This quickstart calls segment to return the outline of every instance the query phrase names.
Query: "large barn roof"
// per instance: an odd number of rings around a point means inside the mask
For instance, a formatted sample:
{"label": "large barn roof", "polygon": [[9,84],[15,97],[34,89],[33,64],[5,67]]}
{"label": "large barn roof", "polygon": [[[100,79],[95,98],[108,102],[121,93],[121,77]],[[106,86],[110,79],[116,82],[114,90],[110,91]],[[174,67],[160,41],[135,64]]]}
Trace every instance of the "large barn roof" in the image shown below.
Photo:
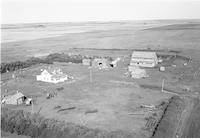
{"label": "large barn roof", "polygon": [[157,58],[156,53],[155,52],[151,52],[139,51],[133,51],[132,56],[132,58]]}

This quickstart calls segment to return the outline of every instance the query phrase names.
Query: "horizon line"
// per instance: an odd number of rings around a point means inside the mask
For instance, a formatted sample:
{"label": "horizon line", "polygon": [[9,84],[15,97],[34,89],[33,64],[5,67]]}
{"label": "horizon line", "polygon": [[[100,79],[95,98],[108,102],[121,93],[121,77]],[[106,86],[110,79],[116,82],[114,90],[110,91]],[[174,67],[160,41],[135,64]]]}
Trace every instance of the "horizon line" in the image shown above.
{"label": "horizon line", "polygon": [[55,21],[39,22],[24,22],[8,23],[2,23],[1,21],[1,25],[6,25],[21,24],[41,24],[56,23],[99,23],[114,22],[124,22],[139,21],[165,21],[169,20],[167,21],[174,20],[181,20],[179,21],[184,20],[200,20],[200,18],[170,18],[168,19],[162,18],[158,19],[139,19],[125,20],[126,19],[119,20],[98,20],[94,21],[96,20],[92,21],[93,20],[87,21]]}

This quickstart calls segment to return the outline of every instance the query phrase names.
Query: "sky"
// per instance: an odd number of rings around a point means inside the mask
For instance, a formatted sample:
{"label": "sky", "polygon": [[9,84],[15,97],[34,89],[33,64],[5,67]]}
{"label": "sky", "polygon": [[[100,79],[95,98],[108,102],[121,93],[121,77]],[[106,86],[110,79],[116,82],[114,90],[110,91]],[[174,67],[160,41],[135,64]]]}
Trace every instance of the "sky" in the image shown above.
{"label": "sky", "polygon": [[200,19],[200,0],[1,0],[1,23],[5,24],[8,23],[22,23],[45,22],[74,22],[97,21],[107,21],[130,20],[140,20],[163,19]]}

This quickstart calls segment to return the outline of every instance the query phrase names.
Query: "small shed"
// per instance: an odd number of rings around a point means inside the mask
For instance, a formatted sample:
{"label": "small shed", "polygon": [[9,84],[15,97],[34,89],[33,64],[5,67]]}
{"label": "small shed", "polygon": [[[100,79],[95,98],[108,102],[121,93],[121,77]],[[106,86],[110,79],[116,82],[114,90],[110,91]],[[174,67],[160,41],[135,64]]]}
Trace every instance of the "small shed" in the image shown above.
{"label": "small shed", "polygon": [[132,72],[131,73],[131,77],[133,78],[137,78],[136,79],[148,77],[147,73],[146,73],[145,69],[142,69],[137,66],[130,66],[128,67],[128,71]]}
{"label": "small shed", "polygon": [[110,65],[112,67],[116,67],[118,62],[121,60],[119,57],[118,58],[111,62]]}
{"label": "small shed", "polygon": [[91,59],[83,59],[82,62],[82,64],[86,66],[90,66],[91,64]]}
{"label": "small shed", "polygon": [[163,71],[161,72],[165,71],[165,67],[163,66],[162,65],[159,69],[159,71]]}
{"label": "small shed", "polygon": [[32,98],[28,98],[25,102],[26,105],[31,105],[33,103],[33,99]]}
{"label": "small shed", "polygon": [[143,69],[137,69],[132,72],[131,73],[131,77],[134,78],[138,79],[141,78],[145,78],[149,76],[147,75],[145,70]]}
{"label": "small shed", "polygon": [[26,99],[26,97],[20,92],[15,93],[17,94],[6,96],[2,101],[2,103],[8,104],[17,105],[24,103],[24,102]]}

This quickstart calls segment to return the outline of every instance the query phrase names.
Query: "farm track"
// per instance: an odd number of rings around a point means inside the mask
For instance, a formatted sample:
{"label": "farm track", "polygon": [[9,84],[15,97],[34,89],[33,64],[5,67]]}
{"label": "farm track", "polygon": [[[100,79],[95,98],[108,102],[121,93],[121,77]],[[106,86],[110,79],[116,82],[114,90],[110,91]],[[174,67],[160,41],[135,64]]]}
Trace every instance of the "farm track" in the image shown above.
{"label": "farm track", "polygon": [[181,137],[184,130],[185,126],[187,126],[187,120],[188,120],[194,105],[194,101],[192,99],[186,98],[185,97],[185,101],[187,101],[186,107],[185,108],[181,114],[180,119],[178,125],[177,129],[176,127],[176,132],[174,138]]}
{"label": "farm track", "polygon": [[200,114],[199,116],[200,112],[200,99],[199,97],[194,100],[194,105],[192,109],[191,108],[191,113],[190,115],[186,121],[185,126],[184,124],[184,128],[181,132],[179,137],[184,138],[199,138],[200,136]]}

